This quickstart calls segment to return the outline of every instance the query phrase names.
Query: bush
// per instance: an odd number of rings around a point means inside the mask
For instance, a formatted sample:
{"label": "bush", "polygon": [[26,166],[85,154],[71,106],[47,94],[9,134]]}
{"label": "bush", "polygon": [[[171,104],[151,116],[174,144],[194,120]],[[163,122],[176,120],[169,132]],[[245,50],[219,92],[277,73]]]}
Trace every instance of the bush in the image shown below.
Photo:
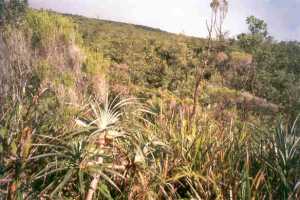
{"label": "bush", "polygon": [[39,11],[29,10],[26,15],[26,20],[28,27],[32,33],[32,43],[33,47],[38,48],[48,49],[53,48],[61,43],[67,44],[68,42],[73,40],[78,39],[76,33],[75,29],[75,25],[70,19],[57,14],[53,14],[45,11]]}
{"label": "bush", "polygon": [[86,50],[85,53],[85,59],[82,66],[82,71],[86,73],[91,76],[96,75],[104,75],[106,74],[108,70],[110,65],[110,61],[107,59],[105,59],[102,53],[94,52],[90,50]]}

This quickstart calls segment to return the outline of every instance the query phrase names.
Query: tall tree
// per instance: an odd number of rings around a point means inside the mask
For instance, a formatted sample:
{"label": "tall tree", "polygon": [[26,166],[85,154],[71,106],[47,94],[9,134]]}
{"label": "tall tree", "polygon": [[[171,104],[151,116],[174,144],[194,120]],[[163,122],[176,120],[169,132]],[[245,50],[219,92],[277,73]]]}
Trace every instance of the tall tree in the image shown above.
{"label": "tall tree", "polygon": [[213,39],[222,40],[224,39],[225,34],[223,31],[223,27],[224,21],[227,15],[228,9],[228,1],[226,0],[212,0],[210,5],[212,12],[210,20],[210,22],[206,22],[206,25],[208,33],[206,46],[203,53],[203,56],[201,64],[196,66],[195,83],[193,98],[193,106],[191,115],[192,119],[195,115],[197,111],[197,109],[199,93],[200,86],[202,81],[205,69],[209,66],[209,59],[211,55],[212,47]]}
{"label": "tall tree", "polygon": [[267,26],[266,22],[263,20],[259,19],[254,16],[250,16],[248,17],[247,17],[246,21],[248,25],[248,28],[252,35],[260,35],[264,37],[266,37],[268,35]]}
{"label": "tall tree", "polygon": [[254,16],[248,16],[246,20],[248,27],[249,33],[243,33],[239,35],[238,36],[239,44],[245,51],[253,53],[255,51],[255,47],[256,47],[260,44],[268,39],[268,34],[267,25],[265,21],[257,18]]}

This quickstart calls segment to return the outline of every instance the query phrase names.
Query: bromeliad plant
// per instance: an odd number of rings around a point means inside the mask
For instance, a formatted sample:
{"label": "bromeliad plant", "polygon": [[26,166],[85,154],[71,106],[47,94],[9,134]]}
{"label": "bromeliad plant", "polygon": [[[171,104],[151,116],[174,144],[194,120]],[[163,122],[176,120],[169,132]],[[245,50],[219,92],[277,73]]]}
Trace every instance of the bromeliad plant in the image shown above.
{"label": "bromeliad plant", "polygon": [[[68,197],[77,198],[78,193],[83,198],[90,200],[93,196],[98,187],[99,179],[103,180],[102,184],[109,183],[118,190],[118,186],[111,177],[124,178],[120,171],[124,171],[128,163],[127,160],[124,147],[127,141],[127,136],[122,130],[120,124],[124,109],[126,105],[133,103],[132,99],[127,99],[119,101],[116,97],[113,101],[109,102],[108,97],[102,105],[94,102],[89,105],[91,107],[86,112],[87,117],[75,120],[79,128],[77,131],[55,137],[40,135],[38,136],[43,138],[44,143],[34,144],[34,146],[47,149],[44,154],[39,154],[30,158],[32,160],[45,159],[47,164],[45,168],[41,170],[32,177],[33,181],[42,183],[46,187],[40,195],[52,198],[58,198]],[[72,193],[67,191],[77,191]]]}
{"label": "bromeliad plant", "polygon": [[298,120],[296,120],[291,127],[285,126],[282,122],[276,127],[275,132],[271,134],[267,134],[267,137],[266,137],[260,141],[261,154],[260,155],[262,162],[262,166],[265,166],[267,173],[267,177],[269,192],[269,194],[275,194],[277,198],[284,199],[294,199],[297,195],[299,198],[299,192],[297,187],[297,183],[300,179],[300,140],[299,133],[297,127]]}
{"label": "bromeliad plant", "polygon": [[83,120],[77,119],[77,123],[82,126],[88,128],[90,133],[89,138],[92,148],[91,150],[95,152],[99,151],[102,156],[97,156],[92,160],[89,161],[84,165],[89,168],[93,166],[104,166],[100,170],[96,167],[92,175],[92,180],[88,191],[86,196],[86,200],[91,200],[96,190],[97,190],[100,179],[101,177],[108,182],[120,191],[116,183],[104,173],[112,174],[114,177],[125,178],[120,172],[124,172],[127,167],[129,163],[129,159],[127,154],[126,144],[128,141],[128,135],[122,130],[121,121],[122,116],[124,113],[125,106],[127,106],[134,103],[132,99],[127,99],[121,100],[117,97],[110,101],[109,102],[108,95],[103,105],[99,105],[98,103],[92,103],[91,106],[92,114],[92,118]]}
{"label": "bromeliad plant", "polygon": [[[39,152],[43,151],[43,154],[38,154],[30,158],[32,160],[46,160],[46,167],[41,170],[32,177],[33,182],[42,184],[44,188],[40,196],[55,198],[61,198],[66,197],[77,198],[79,196],[88,200],[101,196],[112,197],[106,184],[109,184],[115,188],[110,191],[120,191],[119,187],[123,185],[128,178],[129,171],[136,168],[136,166],[144,156],[149,157],[152,151],[144,152],[145,148],[141,150],[141,146],[147,146],[143,142],[150,144],[147,136],[129,132],[128,125],[141,120],[137,118],[141,112],[147,112],[144,108],[137,106],[138,108],[131,109],[132,112],[125,112],[135,103],[135,99],[126,99],[122,100],[118,97],[111,100],[107,97],[105,102],[101,104],[93,102],[88,105],[89,109],[84,109],[84,114],[76,119],[76,123],[78,127],[76,131],[54,137],[38,135],[43,138],[42,143],[32,145],[40,147]],[[143,137],[145,140],[138,140]]]}

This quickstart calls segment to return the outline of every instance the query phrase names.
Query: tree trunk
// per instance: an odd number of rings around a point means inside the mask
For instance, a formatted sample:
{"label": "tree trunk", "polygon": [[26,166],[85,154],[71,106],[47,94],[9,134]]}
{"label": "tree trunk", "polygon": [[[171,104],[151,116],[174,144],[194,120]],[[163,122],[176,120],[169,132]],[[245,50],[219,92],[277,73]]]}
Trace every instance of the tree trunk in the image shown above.
{"label": "tree trunk", "polygon": [[201,79],[202,78],[198,77],[197,78],[195,85],[193,99],[193,106],[191,116],[190,118],[193,119],[195,114],[196,114],[197,108],[197,104],[198,100],[199,90]]}
{"label": "tree trunk", "polygon": [[195,79],[196,77],[195,84],[195,85],[193,97],[193,105],[192,112],[190,118],[191,119],[193,119],[197,111],[198,100],[200,84],[202,79],[204,69],[206,68],[207,64],[207,60],[205,59],[203,63],[203,67],[199,66],[198,65],[198,70],[197,68]]}
{"label": "tree trunk", "polygon": [[99,183],[100,178],[100,174],[95,174],[91,183],[90,186],[88,193],[85,200],[92,200],[94,192],[96,191],[98,183]]}

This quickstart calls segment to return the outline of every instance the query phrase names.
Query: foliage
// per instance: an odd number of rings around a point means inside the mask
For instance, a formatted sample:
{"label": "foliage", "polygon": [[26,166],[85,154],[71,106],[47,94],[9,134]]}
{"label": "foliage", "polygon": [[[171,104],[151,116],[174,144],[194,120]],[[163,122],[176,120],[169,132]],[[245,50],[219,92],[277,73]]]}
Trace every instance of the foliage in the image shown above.
{"label": "foliage", "polygon": [[26,0],[1,0],[0,3],[0,24],[1,24],[7,21],[15,23],[19,23],[19,22],[22,18],[22,17],[26,10],[28,5],[28,1]]}
{"label": "foliage", "polygon": [[98,75],[105,74],[109,67],[110,63],[108,59],[105,59],[101,53],[90,51],[86,51],[85,55],[86,57],[84,62],[82,66],[82,71],[90,75]]}
{"label": "foliage", "polygon": [[241,47],[248,50],[249,48],[250,52],[252,52],[256,50],[254,48],[260,44],[265,40],[267,39],[268,33],[267,29],[267,25],[264,21],[253,16],[249,16],[251,17],[247,17],[246,21],[248,25],[248,28],[250,32],[250,34],[240,34],[238,37]]}
{"label": "foliage", "polygon": [[75,25],[67,18],[51,14],[45,11],[38,12],[29,10],[26,14],[26,21],[31,29],[32,33],[32,43],[34,47],[45,48],[53,47],[54,43],[59,42],[68,42],[69,40],[76,39],[76,34],[74,30]]}
{"label": "foliage", "polygon": [[300,163],[298,157],[300,144],[300,140],[296,125],[297,119],[291,127],[286,127],[281,122],[276,128],[274,133],[261,140],[261,148],[265,149],[261,153],[261,158],[264,165],[266,165],[266,170],[268,177],[272,177],[271,182],[277,182],[276,187],[272,189],[276,196],[282,199],[291,199],[295,194],[296,185],[299,178]]}
{"label": "foliage", "polygon": [[268,33],[267,30],[267,25],[263,20],[259,19],[254,16],[249,16],[251,17],[247,17],[246,21],[248,25],[248,29],[249,29],[252,35],[259,34],[263,36],[264,37],[266,37]]}
{"label": "foliage", "polygon": [[[1,66],[0,73],[0,199],[207,199],[299,199],[300,166],[299,122],[293,121],[299,111],[299,56],[300,48],[298,42],[276,42],[267,37],[266,23],[253,17],[247,19],[250,33],[233,40],[212,41],[207,58],[206,40],[182,35],[176,35],[145,27],[104,21],[76,16],[65,16],[47,11],[27,10],[23,23],[17,26],[8,23],[1,28],[0,47]],[[197,111],[191,118],[196,68],[200,70],[204,59],[208,61],[201,78]],[[275,123],[278,112],[282,120]],[[107,90],[109,81],[110,95]]]}

